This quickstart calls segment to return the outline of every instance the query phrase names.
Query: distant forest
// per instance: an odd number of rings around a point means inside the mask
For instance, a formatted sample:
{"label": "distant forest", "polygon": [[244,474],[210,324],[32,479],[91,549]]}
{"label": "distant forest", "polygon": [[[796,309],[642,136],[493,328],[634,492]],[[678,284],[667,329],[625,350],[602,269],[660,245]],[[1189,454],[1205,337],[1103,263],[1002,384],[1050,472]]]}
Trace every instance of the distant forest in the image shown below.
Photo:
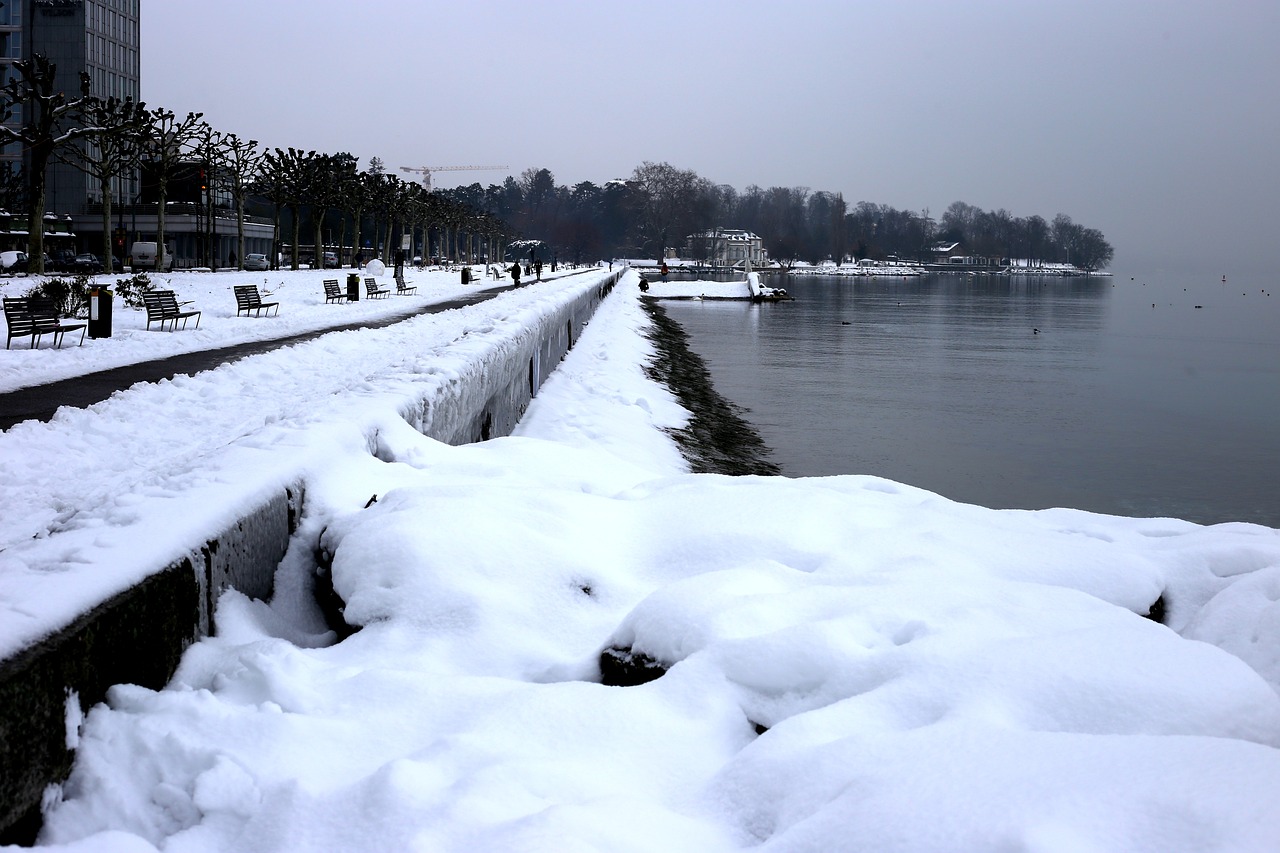
{"label": "distant forest", "polygon": [[572,186],[558,185],[549,169],[531,169],[486,188],[478,184],[435,192],[501,219],[509,236],[541,241],[564,260],[584,261],[615,257],[658,258],[665,246],[682,250],[688,236],[717,228],[740,228],[759,235],[770,258],[781,263],[875,259],[931,260],[934,245],[960,243],[959,254],[997,259],[1014,258],[1044,263],[1069,263],[1086,270],[1106,268],[1114,253],[1101,232],[1076,223],[1063,213],[1048,221],[1038,215],[1018,217],[1006,210],[986,211],[958,200],[935,219],[927,209],[913,212],[862,200],[850,208],[841,194],[798,187],[748,187],[741,192],[666,163],[642,163],[629,178],[598,184],[587,181]]}

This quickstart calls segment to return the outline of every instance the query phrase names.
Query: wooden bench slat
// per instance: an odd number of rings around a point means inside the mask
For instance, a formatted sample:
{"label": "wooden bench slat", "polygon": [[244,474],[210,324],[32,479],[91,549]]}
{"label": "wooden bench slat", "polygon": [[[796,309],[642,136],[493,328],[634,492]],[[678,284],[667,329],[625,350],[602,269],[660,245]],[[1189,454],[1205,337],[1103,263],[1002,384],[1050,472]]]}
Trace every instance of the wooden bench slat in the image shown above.
{"label": "wooden bench slat", "polygon": [[237,303],[237,316],[243,311],[247,316],[249,311],[255,311],[255,316],[260,317],[263,309],[275,308],[278,315],[279,302],[263,302],[256,285],[238,285],[233,287]]}
{"label": "wooden bench slat", "polygon": [[175,293],[169,289],[165,291],[150,291],[143,294],[143,299],[147,314],[147,327],[149,331],[152,322],[159,322],[162,332],[166,323],[170,323],[170,331],[176,330],[178,319],[182,320],[184,329],[189,318],[193,316],[197,318],[196,328],[198,328],[201,311],[182,311],[176,299]]}
{"label": "wooden bench slat", "polygon": [[60,348],[65,334],[70,331],[82,330],[80,345],[83,346],[86,324],[64,323],[58,316],[52,300],[38,297],[28,298],[4,298],[3,305],[8,334],[6,349],[9,349],[14,337],[32,337],[31,349],[37,348],[41,337],[48,334],[53,336],[55,348]]}
{"label": "wooden bench slat", "polygon": [[348,293],[340,288],[338,280],[334,279],[323,280],[326,303],[335,302],[344,302],[348,300]]}

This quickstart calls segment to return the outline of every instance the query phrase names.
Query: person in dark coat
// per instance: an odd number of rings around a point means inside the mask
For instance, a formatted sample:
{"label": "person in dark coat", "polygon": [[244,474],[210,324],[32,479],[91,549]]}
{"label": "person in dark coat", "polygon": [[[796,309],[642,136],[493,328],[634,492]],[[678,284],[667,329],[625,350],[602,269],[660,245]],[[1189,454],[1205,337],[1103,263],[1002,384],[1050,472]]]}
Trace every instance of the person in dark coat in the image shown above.
{"label": "person in dark coat", "polygon": [[534,265],[537,281],[541,281],[541,274],[543,265],[541,261],[537,260]]}
{"label": "person in dark coat", "polygon": [[516,262],[512,266],[509,271],[511,274],[513,279],[514,285],[518,286],[520,285],[521,269],[520,263]]}
{"label": "person in dark coat", "polygon": [[405,253],[403,249],[397,249],[394,254],[394,261],[395,267],[394,274],[396,278],[403,278],[403,269],[405,258]]}

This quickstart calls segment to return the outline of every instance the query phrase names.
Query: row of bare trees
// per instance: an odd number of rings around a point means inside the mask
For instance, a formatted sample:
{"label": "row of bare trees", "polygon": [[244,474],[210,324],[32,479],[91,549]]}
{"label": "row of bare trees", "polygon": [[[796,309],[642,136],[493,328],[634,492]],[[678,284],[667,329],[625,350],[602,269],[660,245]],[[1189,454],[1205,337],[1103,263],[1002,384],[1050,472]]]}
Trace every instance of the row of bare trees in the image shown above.
{"label": "row of bare trees", "polygon": [[197,112],[181,116],[162,108],[149,109],[139,101],[91,96],[88,75],[81,74],[79,95],[71,98],[55,84],[56,67],[40,54],[14,63],[15,73],[0,90],[0,143],[18,143],[29,154],[19,180],[7,180],[0,187],[4,204],[28,210],[28,253],[32,271],[43,272],[44,250],[43,220],[47,166],[55,159],[75,165],[96,181],[101,202],[103,257],[108,267],[111,254],[112,183],[146,167],[155,184],[157,264],[162,266],[166,249],[166,207],[172,182],[199,172],[204,229],[204,265],[215,264],[213,232],[220,199],[231,199],[237,224],[236,262],[244,264],[246,210],[252,198],[261,197],[273,210],[277,248],[283,210],[290,214],[293,268],[299,266],[299,236],[304,217],[309,217],[317,262],[323,245],[322,231],[332,212],[342,216],[343,245],[360,246],[364,223],[372,220],[377,254],[389,259],[393,238],[402,234],[422,235],[420,245],[428,247],[433,234],[443,255],[500,257],[507,229],[500,218],[386,173],[376,156],[362,172],[354,155],[347,153],[328,154],[291,148],[266,150],[253,141],[215,129]]}
{"label": "row of bare trees", "polygon": [[289,212],[292,232],[292,264],[296,269],[304,212],[310,215],[312,245],[322,247],[323,229],[332,211],[342,215],[343,246],[361,247],[365,223],[372,225],[374,251],[386,260],[397,236],[408,235],[427,252],[434,242],[440,255],[455,258],[500,257],[507,229],[501,218],[386,172],[378,158],[372,158],[369,168],[360,171],[356,157],[348,153],[331,154],[278,148],[263,155],[254,188],[274,209],[276,232],[280,232],[282,212]]}
{"label": "row of bare trees", "polygon": [[[478,183],[450,191],[453,197],[501,216],[522,233],[536,235],[567,258],[658,257],[667,248],[682,248],[688,236],[728,226],[760,234],[769,257],[780,262],[896,257],[928,262],[938,242],[961,242],[961,253],[996,258],[1022,258],[1037,262],[1069,262],[1086,269],[1104,268],[1112,260],[1112,250],[1100,231],[1076,224],[1062,213],[1049,222],[1038,216],[1015,217],[1005,210],[987,212],[963,202],[953,203],[938,221],[924,211],[899,210],[887,205],[863,201],[849,206],[841,194],[798,187],[748,187],[743,192],[669,164],[644,162],[629,177],[599,185],[586,181],[570,187],[558,185],[547,169],[528,169],[519,177],[483,189]],[[687,252],[693,258],[710,243],[694,241]]]}

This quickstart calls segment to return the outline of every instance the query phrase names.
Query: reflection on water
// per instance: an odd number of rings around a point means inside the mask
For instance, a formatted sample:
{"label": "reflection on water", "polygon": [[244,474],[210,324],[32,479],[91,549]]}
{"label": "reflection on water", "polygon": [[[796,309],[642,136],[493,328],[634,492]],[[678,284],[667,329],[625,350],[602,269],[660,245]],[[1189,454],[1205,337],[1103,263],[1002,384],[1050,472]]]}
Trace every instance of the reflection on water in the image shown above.
{"label": "reflection on water", "polygon": [[787,476],[868,473],[927,488],[957,500],[1004,508],[1074,507],[1123,515],[1167,515],[1205,522],[1240,520],[1280,527],[1280,434],[1280,300],[1259,287],[1170,279],[1148,282],[1119,275],[1078,279],[940,276],[901,280],[797,277],[783,281],[796,302],[752,306],[733,302],[666,302],[670,316],[685,327],[722,394],[745,407]]}

